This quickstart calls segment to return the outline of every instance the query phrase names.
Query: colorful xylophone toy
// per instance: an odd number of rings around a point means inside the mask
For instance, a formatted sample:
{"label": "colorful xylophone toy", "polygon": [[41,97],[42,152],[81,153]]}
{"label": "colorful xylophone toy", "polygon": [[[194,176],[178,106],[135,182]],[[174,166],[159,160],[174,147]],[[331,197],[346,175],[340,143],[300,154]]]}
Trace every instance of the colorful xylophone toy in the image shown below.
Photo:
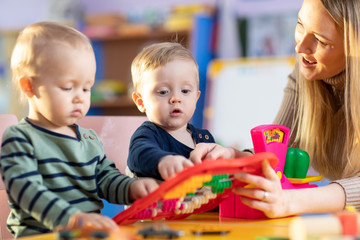
{"label": "colorful xylophone toy", "polygon": [[262,161],[267,159],[273,168],[278,164],[278,160],[275,154],[271,153],[260,153],[252,156],[235,159],[226,159],[208,160],[194,166],[188,168],[162,183],[159,188],[147,196],[134,202],[130,207],[116,215],[113,219],[117,224],[130,224],[140,220],[146,219],[151,220],[165,219],[169,220],[174,219],[180,219],[188,217],[189,215],[208,211],[216,207],[232,193],[232,188],[239,186],[243,186],[244,184],[234,179],[233,174],[241,172],[246,172],[259,175],[262,175]]}

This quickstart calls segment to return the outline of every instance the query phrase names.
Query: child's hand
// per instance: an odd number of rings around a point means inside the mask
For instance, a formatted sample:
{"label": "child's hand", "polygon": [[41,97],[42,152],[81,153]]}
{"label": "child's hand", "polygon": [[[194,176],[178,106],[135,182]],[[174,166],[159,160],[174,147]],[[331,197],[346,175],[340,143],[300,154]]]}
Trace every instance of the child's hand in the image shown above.
{"label": "child's hand", "polygon": [[237,152],[232,148],[224,147],[220,145],[213,143],[200,143],[198,144],[197,144],[195,149],[190,153],[190,157],[189,158],[194,164],[199,163],[200,163],[204,160],[212,159],[225,158],[232,158],[236,157]]}
{"label": "child's hand", "polygon": [[158,169],[160,174],[163,179],[167,179],[171,177],[177,173],[181,171],[187,167],[193,166],[193,164],[190,160],[185,158],[185,157],[178,155],[168,155],[160,159],[158,166]]}
{"label": "child's hand", "polygon": [[155,179],[149,178],[138,178],[138,179],[134,181],[130,184],[129,195],[130,200],[133,201],[142,198],[146,196],[150,193],[154,191],[159,186]]}
{"label": "child's hand", "polygon": [[97,228],[103,228],[114,229],[118,227],[116,223],[110,218],[96,213],[90,213],[78,212],[71,216],[66,226],[67,229],[75,228],[83,226],[91,226]]}

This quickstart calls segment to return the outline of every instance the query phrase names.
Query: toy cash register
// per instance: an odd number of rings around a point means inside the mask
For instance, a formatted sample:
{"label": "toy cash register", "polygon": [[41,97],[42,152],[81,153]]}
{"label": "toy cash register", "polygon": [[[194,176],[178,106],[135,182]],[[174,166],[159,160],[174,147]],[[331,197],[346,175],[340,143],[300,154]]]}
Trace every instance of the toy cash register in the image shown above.
{"label": "toy cash register", "polygon": [[[290,134],[290,129],[281,125],[261,125],[252,129],[251,132],[255,155],[262,152],[271,152],[275,154],[279,161],[277,165],[274,169],[280,179],[283,190],[284,189],[307,188],[316,187],[318,186],[309,183],[321,180],[321,176],[306,176],[309,165],[309,158],[306,152],[288,147],[289,136]],[[261,211],[248,207],[242,203],[239,196],[235,194],[230,194],[229,197],[220,204],[220,217],[239,218],[255,219],[260,218],[265,218],[265,215]]]}

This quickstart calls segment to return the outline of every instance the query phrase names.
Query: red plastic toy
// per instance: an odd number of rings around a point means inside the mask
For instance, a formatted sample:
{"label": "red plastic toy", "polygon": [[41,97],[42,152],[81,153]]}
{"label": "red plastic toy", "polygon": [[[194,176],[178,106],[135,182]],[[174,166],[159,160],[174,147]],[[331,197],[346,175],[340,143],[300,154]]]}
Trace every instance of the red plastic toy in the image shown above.
{"label": "red plastic toy", "polygon": [[272,153],[260,153],[252,156],[235,159],[226,159],[208,160],[194,166],[188,168],[162,183],[157,190],[153,192],[146,197],[136,201],[127,209],[116,215],[113,219],[117,224],[130,224],[142,219],[149,219],[153,220],[162,219],[180,219],[185,218],[189,215],[208,211],[216,207],[232,193],[232,188],[236,186],[240,186],[244,184],[234,179],[233,174],[241,172],[246,172],[259,175],[262,175],[262,161],[267,159],[273,168],[279,163],[277,157]]}

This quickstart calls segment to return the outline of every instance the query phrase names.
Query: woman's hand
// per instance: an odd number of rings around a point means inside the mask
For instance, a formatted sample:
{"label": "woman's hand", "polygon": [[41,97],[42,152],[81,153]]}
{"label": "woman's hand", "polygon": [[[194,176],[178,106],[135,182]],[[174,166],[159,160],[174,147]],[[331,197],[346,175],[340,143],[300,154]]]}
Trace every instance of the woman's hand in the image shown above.
{"label": "woman's hand", "polygon": [[246,173],[239,173],[234,175],[234,177],[242,182],[246,183],[251,184],[251,188],[242,187],[234,188],[233,192],[237,194],[241,195],[241,201],[246,205],[252,208],[257,209],[263,211],[266,216],[271,218],[287,216],[291,214],[289,211],[289,203],[288,194],[282,189],[279,177],[277,175],[266,159],[262,164],[262,168],[264,177],[250,174]]}

